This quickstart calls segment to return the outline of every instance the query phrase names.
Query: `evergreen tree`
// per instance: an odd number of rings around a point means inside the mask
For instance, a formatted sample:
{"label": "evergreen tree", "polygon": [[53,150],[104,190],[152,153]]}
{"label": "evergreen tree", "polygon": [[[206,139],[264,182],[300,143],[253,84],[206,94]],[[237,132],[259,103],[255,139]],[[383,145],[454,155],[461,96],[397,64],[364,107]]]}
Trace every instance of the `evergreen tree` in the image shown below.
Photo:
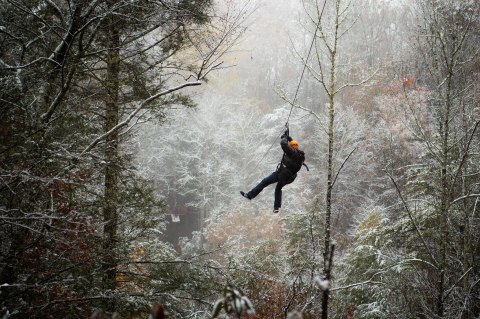
{"label": "evergreen tree", "polygon": [[162,205],[151,192],[151,185],[138,177],[131,163],[128,140],[132,135],[135,124],[144,121],[146,111],[162,119],[164,109],[173,104],[192,105],[189,99],[177,92],[189,86],[199,85],[208,73],[220,65],[219,59],[234,43],[242,31],[243,12],[231,19],[219,19],[213,14],[211,1],[54,1],[4,1],[0,13],[0,61],[2,117],[1,144],[2,179],[1,192],[1,261],[0,276],[2,283],[1,308],[19,317],[27,316],[41,318],[53,314],[60,316],[85,316],[98,301],[113,300],[128,295],[129,289],[120,289],[118,282],[125,271],[121,266],[127,263],[135,242],[145,236],[156,236],[163,231]]}

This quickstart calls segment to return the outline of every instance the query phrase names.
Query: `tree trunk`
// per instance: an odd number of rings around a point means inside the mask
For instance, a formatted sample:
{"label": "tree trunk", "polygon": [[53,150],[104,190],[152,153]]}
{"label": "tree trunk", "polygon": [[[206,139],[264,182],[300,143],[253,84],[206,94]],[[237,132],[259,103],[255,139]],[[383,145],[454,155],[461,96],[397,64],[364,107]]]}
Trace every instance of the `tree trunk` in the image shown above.
{"label": "tree trunk", "polygon": [[[107,136],[106,141],[105,159],[106,159],[104,190],[104,206],[103,211],[104,227],[103,250],[104,248],[103,279],[103,284],[105,289],[115,289],[116,285],[116,276],[117,258],[116,253],[117,237],[118,215],[117,207],[118,193],[118,182],[120,170],[118,163],[118,146],[119,140],[118,131]],[[105,85],[107,91],[105,105],[105,132],[109,131],[119,123],[119,90],[120,54],[119,50],[120,42],[120,33],[117,26],[117,19],[112,15],[109,19],[107,30],[106,29],[108,46],[107,53],[107,69]],[[111,8],[114,4],[114,0],[107,3]]]}
{"label": "tree trunk", "polygon": [[[334,134],[335,106],[335,89],[336,79],[335,75],[336,71],[336,63],[339,23],[339,16],[340,0],[336,0],[335,31],[333,41],[333,45],[330,50],[330,76],[329,80],[330,84],[328,93],[329,101],[328,132],[328,152],[327,175],[326,209],[325,224],[324,253],[324,268],[323,273],[324,279],[330,281],[331,277],[331,267],[332,255],[333,253],[331,247],[331,225],[332,203],[333,177],[333,168]],[[322,319],[328,319],[329,290],[328,289],[324,291],[322,298]]]}
{"label": "tree trunk", "polygon": [[328,317],[328,308],[330,291],[331,283],[332,276],[331,275],[332,266],[333,262],[333,257],[335,245],[331,245],[329,251],[329,259],[328,259],[324,273],[324,278],[327,282],[327,284],[325,288],[323,288],[322,303],[322,313],[321,318],[323,319],[327,319]]}
{"label": "tree trunk", "polygon": [[449,146],[450,115],[451,105],[451,95],[452,77],[453,71],[450,64],[448,70],[445,105],[445,109],[441,132],[442,140],[442,152],[441,175],[441,190],[440,225],[440,248],[438,291],[437,304],[437,314],[441,319],[444,315],[444,300],[445,284],[446,262],[446,249],[448,237],[447,222],[447,216],[449,208],[450,194],[448,178],[449,154],[450,147]]}

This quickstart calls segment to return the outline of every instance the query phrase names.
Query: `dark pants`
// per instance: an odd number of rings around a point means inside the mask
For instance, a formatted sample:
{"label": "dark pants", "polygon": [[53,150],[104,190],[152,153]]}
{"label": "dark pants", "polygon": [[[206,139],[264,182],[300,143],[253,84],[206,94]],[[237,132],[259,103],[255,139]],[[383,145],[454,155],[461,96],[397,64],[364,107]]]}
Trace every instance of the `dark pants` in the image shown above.
{"label": "dark pants", "polygon": [[252,199],[255,198],[265,187],[274,183],[277,183],[275,190],[274,209],[278,209],[281,207],[282,195],[282,188],[286,185],[291,183],[296,179],[296,174],[291,174],[287,172],[281,173],[275,171],[270,175],[266,177],[256,186],[250,191],[246,194]]}

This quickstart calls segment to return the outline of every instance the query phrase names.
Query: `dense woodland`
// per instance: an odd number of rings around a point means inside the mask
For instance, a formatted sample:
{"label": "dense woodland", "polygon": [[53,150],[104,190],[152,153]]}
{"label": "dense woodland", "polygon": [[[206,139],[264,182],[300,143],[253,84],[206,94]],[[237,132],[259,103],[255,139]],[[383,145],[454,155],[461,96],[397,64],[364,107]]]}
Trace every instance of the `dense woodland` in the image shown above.
{"label": "dense woodland", "polygon": [[[148,318],[152,304],[165,310],[155,314],[155,318],[369,318],[480,319],[480,2],[476,0],[241,0],[0,0],[0,318]],[[310,171],[301,170],[295,182],[284,188],[281,213],[273,214],[273,186],[268,187],[251,202],[240,196],[277,167],[282,155],[278,142],[286,123],[304,151]]]}

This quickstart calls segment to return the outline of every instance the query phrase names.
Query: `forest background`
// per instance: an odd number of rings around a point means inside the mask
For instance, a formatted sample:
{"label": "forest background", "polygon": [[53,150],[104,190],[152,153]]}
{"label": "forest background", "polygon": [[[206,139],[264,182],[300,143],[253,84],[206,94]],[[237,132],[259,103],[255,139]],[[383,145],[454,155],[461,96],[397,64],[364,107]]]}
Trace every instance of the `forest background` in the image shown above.
{"label": "forest background", "polygon": [[[267,318],[479,318],[480,314],[480,120],[479,93],[480,3],[474,0],[240,1],[2,0],[0,8],[0,211],[0,317],[5,318],[86,318],[102,308],[107,314],[147,317],[152,301],[160,302],[171,318],[207,318],[216,316]],[[282,155],[278,142],[287,122],[305,155],[310,171],[302,170],[294,183],[285,187],[281,212],[273,215],[273,186],[251,202],[239,195],[275,169]],[[238,297],[241,302],[239,308],[227,308]]]}

